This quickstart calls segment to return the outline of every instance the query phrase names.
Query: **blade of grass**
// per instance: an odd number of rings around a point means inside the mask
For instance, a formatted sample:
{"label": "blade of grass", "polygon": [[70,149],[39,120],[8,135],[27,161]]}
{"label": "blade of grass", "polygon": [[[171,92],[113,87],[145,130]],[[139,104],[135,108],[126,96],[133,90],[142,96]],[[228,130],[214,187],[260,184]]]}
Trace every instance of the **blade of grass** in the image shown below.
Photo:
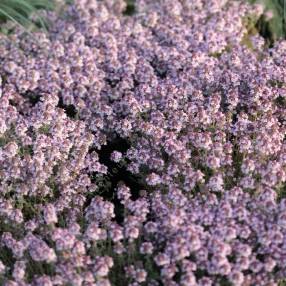
{"label": "blade of grass", "polygon": [[[11,5],[11,7],[15,7],[13,10],[17,11],[18,9],[20,14],[20,12],[22,12],[26,14],[24,17],[29,17],[29,15],[33,13],[37,15],[38,21],[39,19],[41,26],[45,29],[43,30],[47,31],[47,27],[42,18],[37,12],[36,8],[31,5],[28,1],[16,0],[9,0],[9,5]],[[32,21],[30,21],[30,24],[32,24]]]}
{"label": "blade of grass", "polygon": [[28,17],[23,16],[23,15],[10,7],[2,3],[0,3],[0,13],[11,20],[18,23],[19,24],[24,25],[28,25],[32,22],[26,18]]}
{"label": "blade of grass", "polygon": [[24,25],[28,26],[33,24],[34,22],[28,18],[33,14],[36,16],[36,20],[39,21],[40,26],[47,31],[47,23],[36,10],[40,9],[51,10],[54,8],[54,0],[3,0],[0,2],[1,8],[0,15],[0,19],[5,22],[7,19],[12,20],[11,17],[18,23],[23,26]]}
{"label": "blade of grass", "polygon": [[54,1],[38,0],[29,0],[29,2],[33,7],[38,8],[36,9],[43,8],[49,10],[49,9],[53,9],[55,5],[53,2]]}
{"label": "blade of grass", "polygon": [[[36,41],[37,41],[33,34],[24,26],[12,16],[15,11],[12,12],[12,15],[10,15],[7,11],[7,7],[4,7],[4,10],[3,7],[1,9],[2,4],[0,2],[0,14],[2,14],[8,19],[15,23],[17,25],[23,28],[25,31],[26,32]],[[14,15],[15,17],[15,14]]]}

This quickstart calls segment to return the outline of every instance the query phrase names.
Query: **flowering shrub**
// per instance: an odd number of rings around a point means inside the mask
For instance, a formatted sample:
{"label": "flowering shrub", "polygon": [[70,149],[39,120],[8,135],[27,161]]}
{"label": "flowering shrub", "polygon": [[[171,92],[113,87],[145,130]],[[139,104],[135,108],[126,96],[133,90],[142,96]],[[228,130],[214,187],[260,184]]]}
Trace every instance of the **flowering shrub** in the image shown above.
{"label": "flowering shrub", "polygon": [[261,6],[252,7],[235,1],[164,0],[160,1],[138,0],[136,4],[137,13],[132,16],[125,16],[126,3],[120,0],[76,0],[74,5],[67,6],[62,18],[49,12],[48,16],[52,23],[49,34],[35,32],[37,42],[20,30],[11,38],[1,35],[0,42],[1,77],[0,118],[0,277],[2,285],[35,285],[39,286],[62,285],[167,285],[198,286],[217,285],[277,285],[286,275],[286,132],[286,41],[277,41],[272,49],[266,49],[263,37],[249,33],[249,26],[264,12]]}

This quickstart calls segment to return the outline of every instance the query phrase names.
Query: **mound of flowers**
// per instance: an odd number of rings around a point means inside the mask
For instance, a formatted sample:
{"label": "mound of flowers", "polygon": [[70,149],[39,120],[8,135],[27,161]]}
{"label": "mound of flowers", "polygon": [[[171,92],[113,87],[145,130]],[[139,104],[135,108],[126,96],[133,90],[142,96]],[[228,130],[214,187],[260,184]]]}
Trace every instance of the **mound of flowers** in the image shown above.
{"label": "mound of flowers", "polygon": [[64,285],[87,286],[130,285],[166,286],[257,285],[274,286],[286,278],[286,41],[279,41],[269,48],[260,34],[250,33],[250,28],[263,12],[262,6],[249,6],[238,1],[198,0],[136,0],[136,13],[131,16],[125,15],[126,5],[123,0],[75,0],[75,4],[67,6],[62,16],[47,12],[51,25],[49,33],[35,32],[32,37],[19,28],[11,37],[0,35],[0,284],[8,286],[41,286]]}

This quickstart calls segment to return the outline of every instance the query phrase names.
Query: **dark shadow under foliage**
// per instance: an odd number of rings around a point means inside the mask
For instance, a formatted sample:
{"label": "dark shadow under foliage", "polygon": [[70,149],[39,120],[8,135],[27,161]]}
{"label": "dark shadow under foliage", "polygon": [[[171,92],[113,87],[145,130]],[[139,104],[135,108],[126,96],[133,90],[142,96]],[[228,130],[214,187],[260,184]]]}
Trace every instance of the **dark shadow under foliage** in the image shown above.
{"label": "dark shadow under foliage", "polygon": [[168,69],[167,64],[162,61],[159,61],[156,57],[154,60],[150,62],[150,64],[154,70],[155,73],[157,77],[162,78],[160,79],[165,79],[167,76]]}
{"label": "dark shadow under foliage", "polygon": [[124,15],[129,16],[131,16],[135,14],[136,12],[136,8],[135,1],[133,0],[126,0],[127,6],[125,12],[124,10]]}
{"label": "dark shadow under foliage", "polygon": [[[99,156],[99,162],[105,165],[108,169],[108,173],[103,176],[102,180],[107,183],[102,191],[101,196],[106,199],[112,202],[115,206],[115,210],[116,218],[117,222],[122,222],[124,217],[123,216],[123,210],[124,208],[116,196],[115,191],[119,184],[124,184],[130,188],[131,192],[131,198],[135,200],[139,198],[140,194],[140,190],[147,188],[140,180],[140,178],[134,175],[127,170],[126,166],[120,163],[117,163],[111,160],[110,157],[113,151],[118,151],[124,153],[130,148],[130,143],[125,139],[119,137],[115,137],[112,141],[110,141],[99,150],[96,150]],[[93,178],[94,183],[99,178],[96,175]]]}
{"label": "dark shadow under foliage", "polygon": [[274,44],[276,36],[275,33],[274,34],[272,30],[271,32],[271,27],[269,21],[266,21],[265,17],[263,16],[261,16],[257,22],[255,27],[259,33],[259,35],[263,37],[265,40],[268,47],[272,48]]}
{"label": "dark shadow under foliage", "polygon": [[78,113],[74,105],[65,105],[63,101],[62,97],[61,98],[60,96],[58,105],[57,107],[64,109],[66,113],[69,118],[74,118],[72,119],[76,118]]}
{"label": "dark shadow under foliage", "polygon": [[22,96],[27,99],[28,99],[28,100],[32,107],[36,105],[40,100],[41,99],[41,95],[35,92],[31,91],[28,91],[20,95]]}

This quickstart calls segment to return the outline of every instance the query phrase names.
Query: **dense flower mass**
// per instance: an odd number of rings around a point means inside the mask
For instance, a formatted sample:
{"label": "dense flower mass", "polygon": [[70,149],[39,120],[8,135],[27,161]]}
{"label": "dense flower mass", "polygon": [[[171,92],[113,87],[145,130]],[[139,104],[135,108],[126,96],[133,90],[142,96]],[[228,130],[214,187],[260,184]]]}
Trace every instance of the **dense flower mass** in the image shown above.
{"label": "dense flower mass", "polygon": [[47,286],[58,285],[93,286],[124,285],[209,286],[214,285],[275,286],[286,277],[286,41],[278,41],[270,48],[259,34],[250,33],[250,28],[264,12],[262,6],[249,6],[238,1],[218,0],[136,0],[136,14],[131,16],[125,15],[126,5],[123,0],[75,0],[74,4],[66,7],[61,16],[49,12],[48,17],[51,22],[49,33],[35,32],[33,38],[17,27],[13,36],[0,35],[0,284],[8,286]]}

